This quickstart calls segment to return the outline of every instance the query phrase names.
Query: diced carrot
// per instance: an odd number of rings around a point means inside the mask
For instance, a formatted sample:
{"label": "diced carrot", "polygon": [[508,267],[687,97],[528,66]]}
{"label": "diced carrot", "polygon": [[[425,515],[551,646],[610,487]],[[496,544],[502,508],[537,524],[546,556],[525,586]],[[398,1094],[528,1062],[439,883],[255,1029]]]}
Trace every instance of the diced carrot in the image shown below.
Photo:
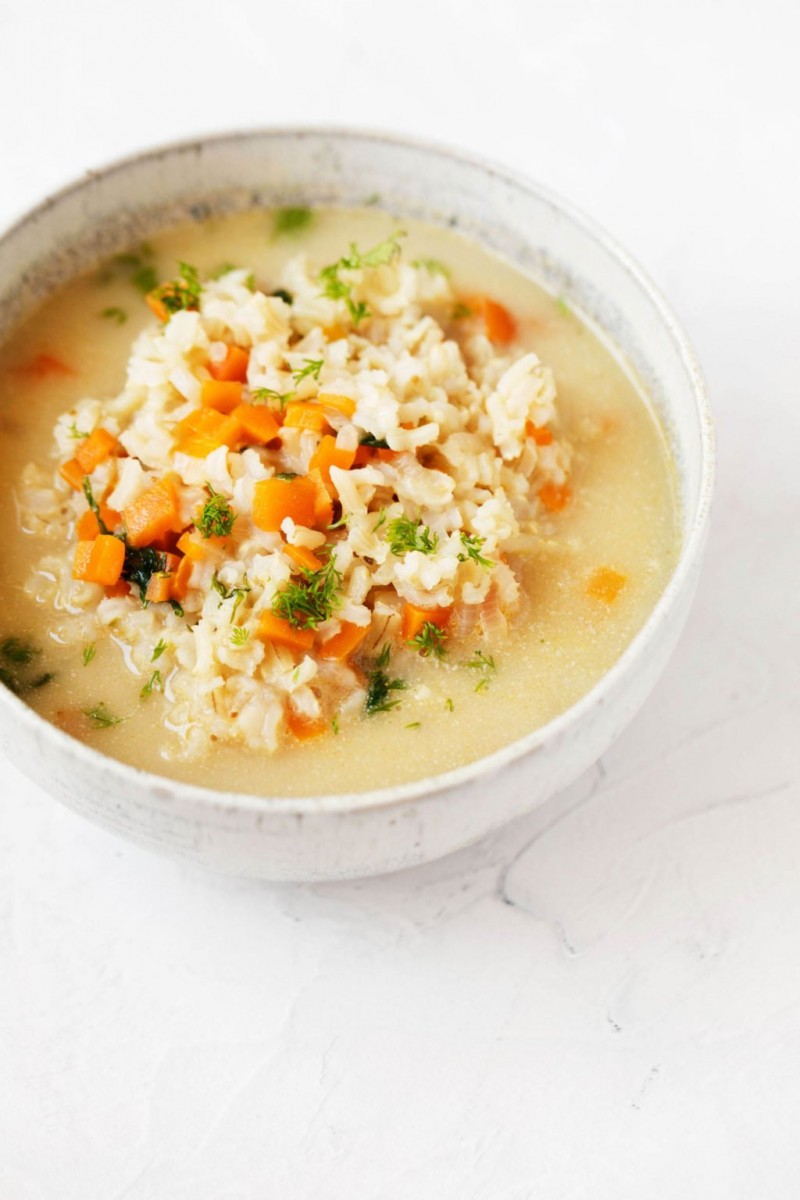
{"label": "diced carrot", "polygon": [[296,524],[311,527],[315,524],[315,505],[317,494],[317,488],[314,481],[305,476],[300,476],[290,479],[283,479],[275,477],[255,483],[253,503],[253,521],[261,530],[272,531],[279,530],[284,519],[290,517]]}
{"label": "diced carrot", "polygon": [[571,500],[572,492],[567,484],[559,485],[549,481],[539,490],[539,498],[546,509],[551,512],[558,512],[563,510]]}
{"label": "diced carrot", "polygon": [[30,376],[36,378],[43,378],[54,375],[67,376],[74,376],[78,373],[62,360],[52,355],[42,352],[26,363],[14,368],[14,374]]}
{"label": "diced carrot", "polygon": [[[87,509],[78,520],[76,524],[76,532],[80,541],[88,541],[97,537],[100,533],[100,528],[97,517],[92,509]],[[122,520],[121,514],[101,503],[100,508],[100,517],[106,528],[112,531],[121,526]]]}
{"label": "diced carrot", "polygon": [[526,423],[526,433],[537,445],[544,446],[553,443],[553,434],[547,427],[541,426],[537,426],[529,419]]}
{"label": "diced carrot", "polygon": [[181,602],[185,598],[188,590],[189,582],[194,566],[194,560],[188,555],[184,555],[181,559],[172,576],[170,596]]}
{"label": "diced carrot", "polygon": [[296,565],[305,570],[315,571],[321,569],[323,565],[322,561],[307,547],[286,543],[282,548],[284,552]]}
{"label": "diced carrot", "polygon": [[401,635],[404,641],[412,641],[422,629],[425,624],[430,622],[442,629],[446,628],[452,612],[452,606],[440,606],[425,608],[406,602],[403,609]]}
{"label": "diced carrot", "polygon": [[194,457],[204,457],[224,444],[232,447],[241,436],[241,427],[233,415],[226,416],[210,407],[201,407],[190,412],[187,417],[177,424],[173,432],[176,450]]}
{"label": "diced carrot", "polygon": [[338,497],[338,492],[331,479],[330,469],[333,465],[348,471],[355,461],[356,450],[343,450],[337,446],[335,436],[325,434],[310,461],[310,468],[318,470],[329,493],[334,498]]}
{"label": "diced carrot", "polygon": [[110,598],[117,598],[129,595],[131,590],[130,585],[126,580],[120,579],[116,583],[105,588],[106,596]]}
{"label": "diced carrot", "polygon": [[229,414],[241,403],[243,386],[241,382],[212,379],[204,380],[201,386],[201,404],[220,413]]}
{"label": "diced carrot", "polygon": [[64,480],[74,489],[77,491],[82,491],[85,474],[78,461],[77,458],[72,458],[59,466],[59,473]]}
{"label": "diced carrot", "polygon": [[347,622],[343,622],[340,631],[331,638],[319,646],[319,654],[322,659],[343,661],[350,657],[363,641],[369,631],[369,626],[360,626]]}
{"label": "diced carrot", "polygon": [[333,393],[319,393],[316,398],[317,403],[322,406],[340,412],[350,419],[354,414],[357,406],[355,401],[344,395]]}
{"label": "diced carrot", "polygon": [[286,710],[286,719],[287,725],[294,737],[301,741],[306,741],[325,734],[329,728],[327,722],[321,719],[311,719],[298,714],[289,706]]}
{"label": "diced carrot", "polygon": [[162,295],[162,288],[160,286],[146,294],[145,301],[158,320],[166,323],[170,319],[170,314],[163,302]]}
{"label": "diced carrot", "polygon": [[293,650],[306,652],[311,649],[314,639],[314,632],[310,629],[301,629],[293,627],[287,620],[269,612],[261,613],[258,635],[261,639]]}
{"label": "diced carrot", "polygon": [[287,404],[284,415],[283,423],[286,427],[307,429],[322,433],[328,431],[329,427],[324,411],[319,405],[308,402],[297,401]]}
{"label": "diced carrot", "polygon": [[169,574],[165,572],[158,572],[151,575],[148,581],[145,595],[145,599],[149,602],[158,603],[167,601],[171,598],[172,592],[172,581]]}
{"label": "diced carrot", "polygon": [[385,447],[376,447],[368,445],[359,445],[356,451],[353,466],[360,467],[375,461],[384,462],[393,462],[397,457],[399,453]]}
{"label": "diced carrot", "polygon": [[76,548],[73,574],[74,578],[103,585],[109,587],[117,583],[120,577],[124,563],[125,547],[121,539],[108,535],[101,535],[91,541],[79,541]]}
{"label": "diced carrot", "polygon": [[99,426],[83,442],[77,451],[75,457],[85,475],[91,474],[95,468],[112,455],[118,453],[121,448],[116,438],[108,431]]}
{"label": "diced carrot", "polygon": [[169,532],[179,532],[183,527],[180,518],[177,499],[172,480],[165,476],[122,510],[122,516],[127,533],[129,543],[136,548],[152,543]]}
{"label": "diced carrot", "polygon": [[319,529],[325,529],[333,522],[333,503],[320,472],[317,468],[309,468],[308,477],[313,483],[315,488],[314,521],[314,526]]}
{"label": "diced carrot", "polygon": [[220,362],[208,361],[208,370],[215,380],[227,382],[234,381],[242,383],[246,382],[249,359],[249,353],[237,346],[231,344],[227,349],[226,358]]}
{"label": "diced carrot", "polygon": [[240,404],[234,411],[232,415],[238,422],[246,440],[259,445],[267,444],[280,434],[280,428],[272,411],[264,405]]}
{"label": "diced carrot", "polygon": [[586,589],[589,596],[605,603],[609,604],[615,601],[619,593],[627,582],[627,576],[609,567],[600,567],[589,578]]}
{"label": "diced carrot", "polygon": [[483,316],[486,333],[489,340],[497,344],[507,344],[514,340],[517,330],[517,325],[515,319],[504,306],[486,296],[475,299],[470,305]]}
{"label": "diced carrot", "polygon": [[328,343],[339,340],[347,336],[347,331],[341,326],[335,324],[323,329],[323,336]]}
{"label": "diced carrot", "polygon": [[204,545],[196,540],[187,530],[177,540],[176,547],[184,556],[192,561],[200,561],[206,557],[206,553]]}

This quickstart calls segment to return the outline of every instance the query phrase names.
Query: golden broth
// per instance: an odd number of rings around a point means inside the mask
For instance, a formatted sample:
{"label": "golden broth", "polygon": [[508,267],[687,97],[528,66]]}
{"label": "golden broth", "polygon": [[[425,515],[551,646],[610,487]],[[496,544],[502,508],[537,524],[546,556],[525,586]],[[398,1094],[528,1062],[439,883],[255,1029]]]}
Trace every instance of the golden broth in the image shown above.
{"label": "golden broth", "polygon": [[[464,765],[535,729],[572,705],[608,670],[647,618],[673,569],[678,549],[678,517],[673,468],[663,434],[636,382],[615,354],[568,308],[514,268],[454,232],[407,221],[404,251],[410,258],[432,256],[448,265],[457,291],[490,293],[517,316],[522,347],[534,350],[555,373],[560,427],[573,445],[572,502],[554,520],[556,535],[535,557],[513,563],[523,578],[525,597],[508,639],[482,648],[497,662],[495,673],[397,652],[390,670],[409,682],[395,711],[343,722],[339,732],[268,755],[220,744],[202,759],[183,760],[179,736],[164,726],[164,700],[160,693],[139,697],[146,679],[128,669],[122,648],[109,635],[97,638],[95,656],[84,666],[83,647],[59,642],[59,615],[37,604],[24,588],[37,564],[53,545],[21,531],[14,498],[24,463],[50,461],[54,419],[83,396],[109,397],[121,390],[131,340],[152,319],[124,264],[80,278],[52,297],[0,350],[1,485],[0,534],[5,551],[0,593],[3,609],[0,636],[32,638],[41,648],[27,677],[54,672],[53,681],[24,695],[38,712],[104,752],[143,769],[211,787],[269,795],[351,792],[392,785]],[[351,241],[374,245],[398,227],[395,220],[376,210],[322,210],[301,236],[272,238],[270,214],[253,213],[179,229],[152,240],[158,278],[172,276],[177,259],[195,263],[203,274],[226,262],[252,267],[260,280],[277,280],[282,264],[301,249],[320,265],[336,259]],[[611,604],[587,594],[588,579],[602,566],[625,574],[627,584]],[[69,716],[102,703],[125,720],[109,728],[90,728]],[[75,374],[64,375],[45,363],[40,377],[24,367],[42,354],[68,364]]]}

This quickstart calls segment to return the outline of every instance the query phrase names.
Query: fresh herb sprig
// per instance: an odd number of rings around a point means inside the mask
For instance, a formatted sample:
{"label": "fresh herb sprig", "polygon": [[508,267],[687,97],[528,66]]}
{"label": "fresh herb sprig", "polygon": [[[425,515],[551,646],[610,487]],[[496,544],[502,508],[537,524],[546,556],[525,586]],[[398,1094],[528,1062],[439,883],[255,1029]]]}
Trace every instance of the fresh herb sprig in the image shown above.
{"label": "fresh herb sprig", "polygon": [[295,382],[299,383],[303,380],[310,377],[318,382],[320,373],[324,363],[324,359],[316,359],[305,358],[303,367],[296,369],[292,372],[292,376]]}
{"label": "fresh herb sprig", "polygon": [[433,657],[437,659],[443,659],[446,653],[445,647],[446,631],[431,621],[426,621],[422,626],[418,633],[406,643],[411,647],[416,650],[424,657]]}
{"label": "fresh herb sprig", "polygon": [[486,569],[490,569],[494,565],[494,561],[482,555],[481,551],[486,539],[474,534],[462,532],[460,537],[464,550],[457,555],[458,562],[472,561]]}
{"label": "fresh herb sprig", "polygon": [[294,391],[290,391],[286,393],[279,393],[277,390],[265,387],[255,389],[250,393],[253,401],[270,405],[276,402],[282,412],[286,405],[294,396]]}
{"label": "fresh herb sprig", "polygon": [[245,597],[252,589],[245,573],[243,577],[242,583],[229,588],[219,577],[215,570],[211,580],[211,587],[221,596],[220,605],[226,600],[233,599],[233,603],[230,616],[230,623],[232,626],[237,610],[243,602]]}
{"label": "fresh herb sprig", "polygon": [[477,650],[471,659],[467,660],[463,665],[467,668],[481,672],[481,677],[475,685],[474,691],[479,692],[485,691],[488,687],[491,679],[495,674],[497,669],[493,656],[484,654],[481,650]]}
{"label": "fresh herb sprig", "polygon": [[400,698],[394,698],[393,693],[407,689],[408,685],[405,680],[398,678],[390,678],[386,670],[389,664],[391,652],[389,644],[386,642],[367,675],[367,685],[364,708],[367,715],[373,715],[380,712],[387,712],[399,706],[401,702]]}
{"label": "fresh herb sprig", "polygon": [[331,558],[325,565],[316,570],[302,569],[299,576],[295,578],[276,594],[272,603],[272,611],[297,629],[314,629],[322,622],[330,618],[341,603],[342,574],[335,567],[335,559]]}
{"label": "fresh herb sprig", "polygon": [[118,717],[112,713],[105,702],[101,702],[91,708],[83,710],[83,715],[90,719],[95,728],[108,728],[114,726],[123,722],[126,718]]}
{"label": "fresh herb sprig", "polygon": [[398,517],[388,522],[386,526],[386,537],[392,553],[397,556],[401,556],[413,551],[418,551],[427,555],[434,554],[438,548],[439,540],[438,534],[432,533],[429,526],[423,526],[421,520],[414,521],[406,517]]}
{"label": "fresh herb sprig", "polygon": [[391,263],[401,254],[402,250],[399,239],[405,236],[404,230],[399,232],[363,253],[359,251],[356,243],[351,243],[349,253],[341,257],[338,261],[323,268],[319,276],[324,296],[334,300],[344,300],[355,326],[371,314],[365,302],[353,300],[352,284],[342,277],[342,272],[363,269],[368,269]]}
{"label": "fresh herb sprig", "polygon": [[196,526],[206,540],[211,537],[229,537],[232,531],[233,525],[237,518],[237,515],[222,495],[214,490],[211,484],[207,482],[206,487],[209,494],[209,499],[204,506],[200,515],[196,522]]}

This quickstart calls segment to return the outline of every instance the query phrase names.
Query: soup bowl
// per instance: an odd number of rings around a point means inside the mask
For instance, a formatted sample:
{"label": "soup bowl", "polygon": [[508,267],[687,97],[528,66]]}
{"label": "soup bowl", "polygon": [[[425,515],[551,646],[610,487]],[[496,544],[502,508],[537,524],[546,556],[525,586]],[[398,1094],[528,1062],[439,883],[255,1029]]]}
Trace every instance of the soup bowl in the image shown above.
{"label": "soup bowl", "polygon": [[457,227],[570,301],[616,345],[641,379],[670,441],[679,480],[681,540],[677,565],[649,618],[619,659],[589,692],[554,720],[500,750],[456,770],[390,788],[363,792],[285,798],[226,793],[159,777],[109,758],[52,726],[5,688],[0,688],[0,742],[9,758],[44,789],[79,814],[148,848],[231,874],[280,880],[326,880],[381,873],[429,861],[466,845],[543,802],[573,781],[605,751],[642,704],[670,658],[693,599],[708,525],[714,466],[712,427],[702,376],[686,338],[663,299],[623,250],[560,200],[507,170],[440,147],[376,134],[330,129],[264,129],[175,144],[113,164],[56,194],[20,220],[0,240],[0,339],[55,287],[117,251],[178,223],[259,207],[295,205],[358,205],[376,193],[394,214]]}

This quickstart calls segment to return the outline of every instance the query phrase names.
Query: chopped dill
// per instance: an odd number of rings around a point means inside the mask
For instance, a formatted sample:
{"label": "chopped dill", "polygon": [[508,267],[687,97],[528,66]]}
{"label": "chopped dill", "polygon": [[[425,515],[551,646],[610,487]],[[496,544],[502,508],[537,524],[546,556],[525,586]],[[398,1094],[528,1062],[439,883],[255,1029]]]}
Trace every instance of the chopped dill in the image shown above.
{"label": "chopped dill", "polygon": [[277,209],[273,218],[273,238],[284,236],[295,236],[308,228],[313,220],[313,212],[310,208],[302,206],[291,206]]}
{"label": "chopped dill", "polygon": [[151,658],[151,662],[156,662],[166,650],[168,647],[168,643],[161,637],[153,650]]}
{"label": "chopped dill", "polygon": [[83,649],[82,656],[83,666],[86,667],[92,662],[96,654],[96,647],[95,643],[88,643]]}
{"label": "chopped dill", "polygon": [[102,310],[99,315],[104,318],[113,321],[119,325],[123,324],[127,321],[128,315],[126,311],[120,307],[116,306],[111,306]]}
{"label": "chopped dill", "polygon": [[445,701],[445,706],[448,712],[454,712],[454,702],[449,696]]}
{"label": "chopped dill", "polygon": [[424,554],[432,554],[436,552],[439,544],[438,534],[432,533],[429,526],[423,526],[421,520],[414,521],[406,517],[398,517],[388,523],[386,529],[386,535],[392,553],[397,556],[404,555],[412,551],[418,551]]}
{"label": "chopped dill", "polygon": [[416,721],[406,724],[405,727],[407,729],[418,729],[421,725],[421,721]]}
{"label": "chopped dill", "polygon": [[389,449],[389,445],[385,438],[379,438],[370,433],[367,433],[360,438],[359,445],[377,449]]}
{"label": "chopped dill", "polygon": [[98,525],[101,534],[107,535],[110,532],[102,519],[99,506],[93,494],[90,478],[87,474],[83,480],[83,491],[89,507],[95,515]]}
{"label": "chopped dill", "polygon": [[109,709],[104,701],[88,709],[83,710],[83,714],[90,719],[96,728],[107,728],[121,723],[125,718],[115,716]]}
{"label": "chopped dill", "polygon": [[352,294],[352,285],[341,277],[341,272],[376,267],[390,263],[400,255],[401,249],[399,239],[405,235],[404,230],[399,232],[363,253],[358,250],[356,243],[351,243],[349,253],[341,257],[337,262],[330,264],[321,270],[319,279],[323,286],[323,295],[334,300],[344,299],[354,325],[358,326],[370,313],[365,303],[354,301]]}
{"label": "chopped dill", "polygon": [[73,421],[69,427],[69,436],[74,439],[83,439],[89,437],[89,432],[85,432],[78,429],[75,421]]}
{"label": "chopped dill", "polygon": [[497,668],[493,656],[487,655],[478,649],[471,659],[466,661],[464,665],[468,668],[481,671],[482,675],[475,686],[474,692],[482,692],[488,689],[491,677],[496,673]]}
{"label": "chopped dill", "polygon": [[299,383],[306,378],[311,377],[318,381],[321,370],[324,364],[324,359],[316,359],[304,358],[304,366],[293,371],[292,376],[295,382]]}
{"label": "chopped dill", "polygon": [[249,638],[249,629],[243,626],[236,626],[231,631],[230,636],[230,640],[233,645],[237,647],[241,647],[245,645]]}
{"label": "chopped dill", "polygon": [[18,637],[13,636],[5,639],[0,644],[0,655],[5,661],[18,666],[27,666],[41,653],[40,649],[30,642]]}
{"label": "chopped dill", "polygon": [[233,603],[230,618],[230,623],[232,626],[237,610],[244,600],[246,594],[252,590],[245,572],[241,585],[230,587],[221,582],[216,571],[212,574],[211,586],[220,596],[220,607],[225,600],[233,599]]}
{"label": "chopped dill", "polygon": [[409,684],[400,678],[390,679],[386,671],[390,658],[390,645],[386,643],[379,654],[367,676],[367,687],[365,701],[365,711],[368,716],[380,712],[387,712],[401,704],[400,698],[392,698],[392,692],[405,690]]}
{"label": "chopped dill", "polygon": [[294,472],[276,472],[274,478],[287,482],[291,482],[299,476]]}
{"label": "chopped dill", "polygon": [[257,403],[262,403],[269,404],[276,401],[282,412],[286,404],[291,400],[295,393],[292,391],[282,394],[272,388],[261,387],[253,390],[251,394],[252,400]]}
{"label": "chopped dill", "polygon": [[158,276],[155,268],[151,265],[144,264],[139,267],[131,274],[130,281],[141,293],[146,294],[152,291],[158,287]]}
{"label": "chopped dill", "polygon": [[467,318],[473,316],[473,311],[469,306],[462,302],[458,302],[454,306],[451,313],[451,318],[455,320]]}
{"label": "chopped dill", "polygon": [[331,721],[331,727],[332,731],[335,735],[339,735],[340,728],[338,719],[335,715]]}
{"label": "chopped dill", "polygon": [[407,643],[410,647],[418,651],[424,657],[434,657],[441,660],[446,654],[444,644],[446,637],[446,631],[438,626],[435,622],[426,621],[414,638],[409,639]]}
{"label": "chopped dill", "polygon": [[340,591],[342,584],[342,575],[335,567],[335,560],[331,558],[324,566],[316,570],[301,569],[300,575],[287,584],[273,597],[272,612],[290,623],[293,627],[301,629],[314,629],[322,622],[330,618],[341,603]]}
{"label": "chopped dill", "polygon": [[163,691],[163,682],[160,670],[154,670],[147,682],[141,689],[140,694],[140,699],[147,699],[152,694],[153,690]]}
{"label": "chopped dill", "polygon": [[419,269],[424,269],[431,275],[439,275],[445,278],[449,278],[451,273],[448,267],[439,260],[431,257],[423,257],[412,261],[412,267]]}
{"label": "chopped dill", "polygon": [[206,487],[209,493],[209,499],[204,506],[196,525],[204,538],[217,537],[227,537],[231,534],[233,525],[237,518],[237,514],[233,511],[225,498],[214,490],[211,484],[207,482]]}
{"label": "chopped dill", "polygon": [[294,297],[289,291],[283,288],[275,288],[270,294],[271,296],[282,299],[287,305],[292,305]]}
{"label": "chopped dill", "polygon": [[460,536],[464,551],[459,553],[457,557],[459,562],[473,561],[477,564],[487,569],[495,565],[493,561],[480,553],[486,539],[474,534],[470,534],[466,532],[462,532]]}

